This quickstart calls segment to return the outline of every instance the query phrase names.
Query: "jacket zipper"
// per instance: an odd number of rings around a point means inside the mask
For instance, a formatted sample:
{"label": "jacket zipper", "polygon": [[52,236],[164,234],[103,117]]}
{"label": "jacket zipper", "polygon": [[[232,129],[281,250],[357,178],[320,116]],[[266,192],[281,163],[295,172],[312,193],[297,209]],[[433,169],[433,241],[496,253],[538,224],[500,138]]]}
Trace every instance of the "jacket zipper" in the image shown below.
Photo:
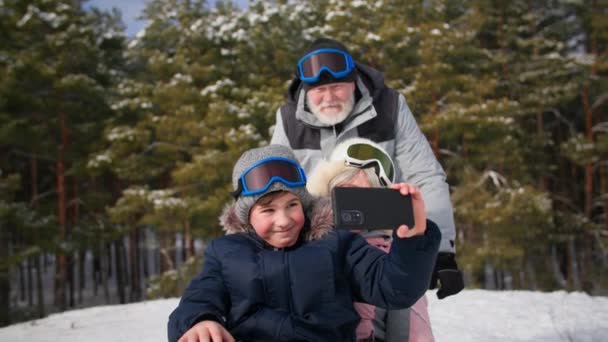
{"label": "jacket zipper", "polygon": [[287,300],[289,308],[290,315],[293,311],[292,292],[291,285],[290,270],[290,266],[287,259],[288,259],[287,254],[284,250],[283,253],[283,257],[285,266],[286,264],[285,271],[288,283],[287,285],[288,292],[288,296]]}

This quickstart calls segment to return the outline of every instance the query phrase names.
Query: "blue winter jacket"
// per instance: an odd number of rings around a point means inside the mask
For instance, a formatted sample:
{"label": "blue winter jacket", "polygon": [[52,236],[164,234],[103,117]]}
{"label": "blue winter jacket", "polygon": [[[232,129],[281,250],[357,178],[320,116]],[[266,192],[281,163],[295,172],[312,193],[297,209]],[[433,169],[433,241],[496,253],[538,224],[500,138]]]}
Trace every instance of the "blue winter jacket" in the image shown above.
{"label": "blue winter jacket", "polygon": [[284,249],[275,249],[268,245],[255,234],[250,226],[239,224],[232,207],[227,208],[222,219],[228,235],[211,241],[206,250],[203,270],[189,285],[176,308],[169,317],[168,330],[169,341],[176,341],[197,322],[209,319],[222,323],[238,341],[355,341],[355,329],[360,319],[353,306],[353,301],[365,302],[388,309],[410,308],[427,290],[442,233],[433,222],[427,221],[426,235],[405,239],[395,237],[389,255],[370,245],[360,235],[345,231],[333,230],[331,210],[325,201],[317,204],[308,214],[309,218],[297,245]]}

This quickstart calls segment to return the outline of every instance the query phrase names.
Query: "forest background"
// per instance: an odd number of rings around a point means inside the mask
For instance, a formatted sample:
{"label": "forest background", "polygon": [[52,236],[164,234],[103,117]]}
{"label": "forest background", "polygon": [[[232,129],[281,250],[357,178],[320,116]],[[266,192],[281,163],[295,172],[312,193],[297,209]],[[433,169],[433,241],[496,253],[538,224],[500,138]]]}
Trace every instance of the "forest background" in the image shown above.
{"label": "forest background", "polygon": [[499,1],[495,0],[331,0],[251,2],[246,9],[222,0],[212,6],[200,0],[150,0],[142,14],[148,26],[133,38],[126,37],[120,14],[87,7],[82,0],[0,0],[0,326],[76,307],[177,296],[201,264],[200,252],[207,240],[222,234],[216,217],[229,199],[231,166],[243,150],[268,143],[273,128],[275,111],[282,104],[300,52],[317,37],[328,36],[343,41],[357,60],[383,71],[388,84],[403,94],[448,175],[457,226],[457,258],[468,288],[584,291],[595,296],[608,294],[608,99],[608,0]]}

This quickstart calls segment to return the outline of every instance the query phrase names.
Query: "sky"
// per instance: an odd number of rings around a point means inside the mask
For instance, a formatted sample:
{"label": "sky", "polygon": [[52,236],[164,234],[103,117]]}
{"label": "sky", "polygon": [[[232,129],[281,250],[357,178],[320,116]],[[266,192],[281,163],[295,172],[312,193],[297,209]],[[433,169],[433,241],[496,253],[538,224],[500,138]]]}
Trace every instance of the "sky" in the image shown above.
{"label": "sky", "polygon": [[103,10],[109,10],[114,7],[118,8],[121,12],[123,21],[127,28],[126,32],[127,36],[133,36],[142,29],[144,28],[146,22],[136,19],[144,9],[146,0],[89,0],[86,5],[92,7],[97,7]]}
{"label": "sky", "polygon": [[[439,301],[434,290],[427,291],[430,318],[436,342],[479,342],[498,341],[521,342],[606,342],[608,334],[608,297],[592,297],[584,293],[559,291],[548,293],[525,291],[495,291],[466,289],[457,295]],[[178,298],[173,298],[122,305],[102,306],[56,314],[42,319],[0,328],[0,341],[57,342],[99,342],[166,341],[166,325],[168,316],[178,303]]]}
{"label": "sky", "polygon": [[[103,10],[111,10],[114,6],[121,11],[123,21],[127,27],[126,32],[127,36],[133,37],[142,29],[145,27],[145,21],[137,20],[137,18],[141,13],[145,7],[146,0],[89,0],[86,4],[87,7],[97,7]],[[239,0],[234,1],[240,8],[244,8],[247,4],[247,0]],[[207,2],[212,5],[215,0],[211,0]]]}

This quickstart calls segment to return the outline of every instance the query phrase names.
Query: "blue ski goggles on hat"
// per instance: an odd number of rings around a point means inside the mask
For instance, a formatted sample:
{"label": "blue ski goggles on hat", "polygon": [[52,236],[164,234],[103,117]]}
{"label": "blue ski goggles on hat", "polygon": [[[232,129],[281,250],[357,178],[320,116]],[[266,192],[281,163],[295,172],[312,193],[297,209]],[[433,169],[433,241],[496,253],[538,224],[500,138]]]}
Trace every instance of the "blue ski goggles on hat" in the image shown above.
{"label": "blue ski goggles on hat", "polygon": [[244,171],[239,179],[239,188],[232,194],[235,198],[239,196],[251,196],[263,193],[275,182],[280,182],[290,188],[302,187],[306,185],[306,179],[305,172],[299,164],[292,160],[280,157],[270,157],[259,161]]}
{"label": "blue ski goggles on hat", "polygon": [[307,83],[316,83],[319,79],[323,71],[327,72],[333,77],[338,79],[346,76],[354,69],[355,65],[351,56],[347,53],[341,50],[330,48],[322,48],[307,54],[298,61],[298,71],[300,80]]}
{"label": "blue ski goggles on hat", "polygon": [[395,172],[395,168],[392,160],[388,154],[383,150],[369,144],[363,143],[354,143],[347,148],[345,162],[346,165],[360,168],[373,167],[376,174],[379,178],[381,183],[386,186],[394,182]]}

